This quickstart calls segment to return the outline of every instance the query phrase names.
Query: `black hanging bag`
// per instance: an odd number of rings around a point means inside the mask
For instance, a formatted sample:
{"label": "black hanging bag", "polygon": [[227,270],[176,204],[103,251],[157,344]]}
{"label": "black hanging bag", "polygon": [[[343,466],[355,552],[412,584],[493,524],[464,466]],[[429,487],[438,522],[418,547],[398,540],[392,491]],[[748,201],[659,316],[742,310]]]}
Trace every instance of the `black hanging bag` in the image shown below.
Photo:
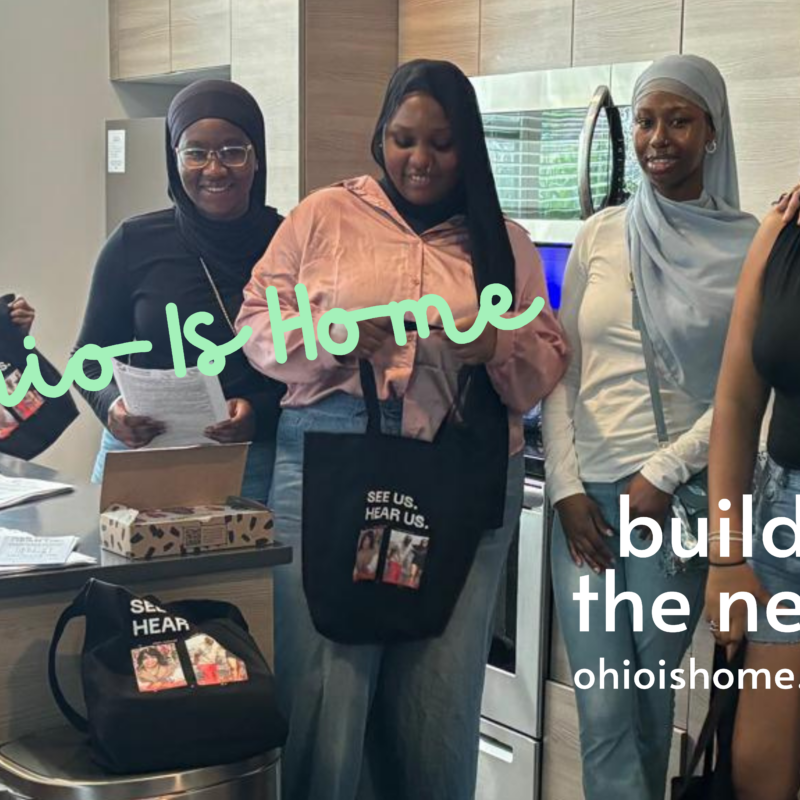
{"label": "black hanging bag", "polygon": [[[738,685],[739,671],[743,668],[746,650],[746,639],[742,641],[731,663],[727,662],[724,648],[717,645],[714,652],[714,673],[727,668],[733,675],[733,681],[730,687],[721,690],[712,683],[709,709],[693,753],[684,776],[673,778],[671,800],[736,800],[732,776],[732,745],[739,690]],[[703,770],[701,775],[694,774],[703,759]]]}
{"label": "black hanging bag", "polygon": [[[0,405],[0,453],[26,460],[34,459],[52,445],[78,416],[78,410],[69,392],[57,398],[46,398],[33,385],[20,403],[10,408]],[[27,357],[31,352],[38,356],[39,368],[44,382],[51,386],[57,385],[61,379],[61,374],[37,349],[29,350],[24,347],[25,334],[11,320],[9,306],[15,295],[0,296],[0,375],[6,386],[6,392],[9,396],[19,383],[27,365]]]}
{"label": "black hanging bag", "polygon": [[483,531],[503,525],[508,463],[508,412],[498,396],[484,367],[463,368],[456,402],[432,442],[381,433],[380,410],[372,367],[363,360],[360,365],[362,387],[368,414],[366,434],[307,432],[304,443],[302,554],[303,583],[313,623],[324,637],[346,644],[393,643],[438,636],[444,631],[471,567]]}
{"label": "black hanging bag", "polygon": [[[196,768],[234,762],[283,746],[287,728],[277,709],[273,677],[238,608],[228,603],[208,600],[189,600],[162,605],[155,597],[140,598],[122,587],[91,579],[61,616],[55,630],[49,651],[49,680],[54,699],[74,728],[89,735],[94,758],[109,772],[125,774]],[[64,697],[55,671],[58,644],[69,620],[86,617],[86,631],[81,660],[81,674],[88,719],[81,716]]]}

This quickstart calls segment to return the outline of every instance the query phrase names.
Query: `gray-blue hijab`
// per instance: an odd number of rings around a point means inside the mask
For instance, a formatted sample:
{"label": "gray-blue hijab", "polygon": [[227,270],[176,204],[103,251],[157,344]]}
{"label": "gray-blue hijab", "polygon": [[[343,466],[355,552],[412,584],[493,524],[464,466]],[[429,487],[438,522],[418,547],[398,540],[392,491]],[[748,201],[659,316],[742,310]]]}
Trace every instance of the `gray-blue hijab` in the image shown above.
{"label": "gray-blue hijab", "polygon": [[668,91],[702,107],[711,117],[715,130],[716,152],[704,156],[704,193],[698,201],[673,202],[658,194],[649,180],[643,180],[634,198],[630,201],[626,221],[628,249],[643,318],[665,377],[700,402],[712,403],[736,287],[748,247],[758,227],[757,219],[739,209],[738,183],[732,132],[725,83],[717,68],[707,60],[691,55],[674,55],[655,62],[638,78],[633,95],[634,109],[643,96],[654,91]]}

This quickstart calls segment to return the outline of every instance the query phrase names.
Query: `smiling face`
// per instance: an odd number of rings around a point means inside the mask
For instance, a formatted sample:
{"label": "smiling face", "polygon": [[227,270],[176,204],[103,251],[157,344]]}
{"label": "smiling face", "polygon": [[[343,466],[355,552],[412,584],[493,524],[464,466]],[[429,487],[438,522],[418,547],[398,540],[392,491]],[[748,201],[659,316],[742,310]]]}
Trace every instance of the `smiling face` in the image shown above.
{"label": "smiling face", "polygon": [[441,105],[430,95],[423,93],[412,93],[407,96],[387,125],[384,136],[384,164],[388,176],[400,194],[408,201],[417,205],[430,205],[443,199],[457,186],[460,176],[459,161],[450,124]]}
{"label": "smiling face", "polygon": [[661,195],[676,202],[697,199],[702,192],[704,159],[708,157],[704,147],[714,139],[714,129],[706,113],[698,106],[676,95],[665,92],[653,92],[642,98],[635,108],[634,127],[634,146],[638,160],[645,175]]}
{"label": "smiling face", "polygon": [[[200,169],[188,169],[178,157],[178,168],[182,184],[188,196],[200,212],[210,219],[224,221],[233,220],[245,214],[249,207],[250,193],[258,166],[254,152],[250,149],[245,165],[238,167],[229,167],[221,164],[218,157],[212,157],[206,166]],[[178,144],[178,149],[193,148],[204,150],[218,150],[224,147],[234,147],[251,146],[251,141],[241,129],[231,123],[221,119],[207,118],[196,122],[184,130]]]}

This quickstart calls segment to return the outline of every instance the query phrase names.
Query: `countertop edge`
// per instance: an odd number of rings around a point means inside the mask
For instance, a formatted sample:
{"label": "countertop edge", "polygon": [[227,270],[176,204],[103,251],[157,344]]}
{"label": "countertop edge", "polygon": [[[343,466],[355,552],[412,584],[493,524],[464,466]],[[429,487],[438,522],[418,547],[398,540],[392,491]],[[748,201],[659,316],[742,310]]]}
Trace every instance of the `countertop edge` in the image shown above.
{"label": "countertop edge", "polygon": [[12,599],[25,596],[40,595],[79,590],[90,577],[121,585],[150,582],[173,578],[189,577],[274,567],[292,563],[293,551],[290,546],[278,543],[265,547],[243,550],[234,550],[187,556],[178,558],[143,560],[124,560],[120,557],[120,563],[101,563],[79,567],[51,570],[33,571],[3,576],[0,582],[0,600]]}

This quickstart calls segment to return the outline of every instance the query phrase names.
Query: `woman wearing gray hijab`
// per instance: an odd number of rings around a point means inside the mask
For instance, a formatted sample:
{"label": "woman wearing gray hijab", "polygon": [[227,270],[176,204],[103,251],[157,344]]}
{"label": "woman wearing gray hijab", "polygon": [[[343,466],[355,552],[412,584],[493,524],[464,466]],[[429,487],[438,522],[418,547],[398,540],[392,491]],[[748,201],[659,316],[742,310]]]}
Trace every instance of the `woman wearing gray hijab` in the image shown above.
{"label": "woman wearing gray hijab", "polygon": [[[668,530],[672,497],[677,488],[706,467],[714,390],[736,283],[757,222],[739,209],[735,156],[724,80],[712,63],[694,56],[671,56],[654,63],[640,76],[634,91],[634,145],[644,178],[637,194],[626,206],[606,209],[587,221],[575,242],[566,271],[560,319],[574,354],[570,369],[545,404],[543,416],[549,493],[557,512],[552,545],[552,570],[556,605],[577,690],[585,800],[663,800],[675,707],[671,671],[679,667],[702,609],[706,569],[698,559],[677,567],[668,534],[662,549],[647,557],[620,557],[620,496],[629,496],[629,520],[647,516]],[[670,444],[660,448],[648,382],[640,327],[644,326],[652,344]],[[630,602],[618,602],[613,625],[607,625],[605,598],[613,576],[613,594],[629,591],[641,599],[644,612],[640,623]],[[677,592],[662,605],[680,615],[656,626],[651,609],[664,592]],[[572,595],[579,591],[598,593],[585,621]],[[633,546],[643,551],[650,543],[634,536]],[[634,286],[641,310],[634,316]]]}

